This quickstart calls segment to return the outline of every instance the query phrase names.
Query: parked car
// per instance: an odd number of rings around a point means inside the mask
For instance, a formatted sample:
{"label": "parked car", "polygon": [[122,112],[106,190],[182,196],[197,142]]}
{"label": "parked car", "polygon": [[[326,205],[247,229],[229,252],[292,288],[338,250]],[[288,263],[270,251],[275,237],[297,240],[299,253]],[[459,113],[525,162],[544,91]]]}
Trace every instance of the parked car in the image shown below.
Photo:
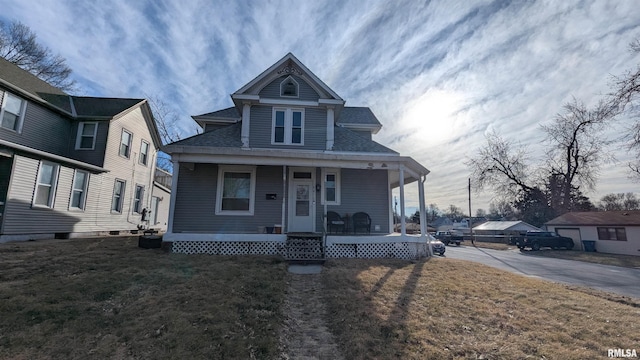
{"label": "parked car", "polygon": [[460,246],[461,242],[463,241],[463,237],[459,234],[455,234],[449,231],[437,231],[435,235],[435,238],[441,241],[446,245],[448,245],[452,243],[454,243],[458,246]]}
{"label": "parked car", "polygon": [[512,237],[511,242],[515,244],[520,249],[530,248],[535,251],[539,250],[542,247],[550,247],[553,249],[564,248],[570,251],[575,246],[572,238],[561,236],[554,232],[531,231],[527,231],[524,235]]}
{"label": "parked car", "polygon": [[431,246],[432,250],[434,254],[437,253],[441,256],[445,254],[446,248],[445,244],[441,241],[437,239],[430,235],[428,237],[428,241]]}

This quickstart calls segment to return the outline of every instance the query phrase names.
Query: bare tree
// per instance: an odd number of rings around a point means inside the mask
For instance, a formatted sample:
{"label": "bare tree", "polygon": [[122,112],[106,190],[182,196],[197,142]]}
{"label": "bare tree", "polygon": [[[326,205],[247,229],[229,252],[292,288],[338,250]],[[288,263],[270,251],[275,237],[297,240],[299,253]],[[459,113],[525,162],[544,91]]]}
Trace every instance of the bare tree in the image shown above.
{"label": "bare tree", "polygon": [[72,71],[66,64],[66,60],[59,55],[52,53],[50,49],[37,42],[36,35],[25,25],[17,21],[6,23],[0,20],[0,57],[1,57],[38,77],[44,81],[64,91],[71,92],[75,90],[75,81],[70,78]]}
{"label": "bare tree", "polygon": [[469,159],[466,163],[471,169],[474,188],[481,190],[487,186],[492,188],[498,193],[514,199],[521,190],[530,190],[534,187],[530,184],[531,173],[528,166],[526,152],[523,147],[515,148],[512,142],[507,141],[494,131],[486,135],[487,144],[478,150],[478,156]]}
{"label": "bare tree", "polygon": [[550,124],[541,125],[547,136],[546,142],[548,147],[547,155],[548,161],[544,167],[548,177],[547,187],[551,196],[551,206],[559,213],[572,210],[572,195],[581,189],[592,190],[595,185],[601,165],[606,158],[604,148],[610,142],[602,134],[604,128],[616,113],[615,108],[609,103],[602,101],[592,110],[588,109],[583,103],[574,98],[573,101],[564,105],[565,113],[557,115]]}
{"label": "bare tree", "polygon": [[606,195],[601,198],[599,203],[598,208],[603,211],[630,210],[640,210],[640,201],[634,193],[629,192],[627,193],[611,193]]}
{"label": "bare tree", "polygon": [[[640,64],[638,64],[635,69],[629,70],[622,75],[614,78],[613,85],[614,91],[611,95],[611,103],[621,111],[625,111],[636,119],[630,127],[627,133],[628,149],[636,154],[636,160],[629,163],[628,165],[631,171],[633,178],[640,181],[640,112],[636,103],[640,96]],[[630,51],[636,54],[640,54],[640,38],[633,41],[629,46]]]}

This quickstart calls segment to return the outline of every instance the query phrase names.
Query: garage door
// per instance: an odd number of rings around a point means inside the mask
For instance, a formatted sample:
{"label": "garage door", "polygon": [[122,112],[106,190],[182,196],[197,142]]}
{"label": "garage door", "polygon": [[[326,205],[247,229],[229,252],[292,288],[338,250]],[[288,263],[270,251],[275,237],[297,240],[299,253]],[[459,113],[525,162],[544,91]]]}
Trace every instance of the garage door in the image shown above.
{"label": "garage door", "polygon": [[556,232],[561,236],[569,237],[573,239],[574,243],[574,250],[581,250],[582,248],[581,238],[580,233],[580,229],[578,228],[555,228]]}

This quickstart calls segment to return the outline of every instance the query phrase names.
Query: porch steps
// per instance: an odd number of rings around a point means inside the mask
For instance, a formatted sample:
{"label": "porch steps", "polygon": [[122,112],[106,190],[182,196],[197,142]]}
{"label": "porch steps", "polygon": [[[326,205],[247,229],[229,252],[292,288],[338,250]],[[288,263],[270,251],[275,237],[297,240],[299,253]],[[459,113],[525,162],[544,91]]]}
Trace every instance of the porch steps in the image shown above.
{"label": "porch steps", "polygon": [[321,264],[325,262],[326,258],[325,243],[324,245],[323,235],[319,233],[288,233],[286,243],[286,259],[292,264],[298,264],[302,265],[311,264]]}

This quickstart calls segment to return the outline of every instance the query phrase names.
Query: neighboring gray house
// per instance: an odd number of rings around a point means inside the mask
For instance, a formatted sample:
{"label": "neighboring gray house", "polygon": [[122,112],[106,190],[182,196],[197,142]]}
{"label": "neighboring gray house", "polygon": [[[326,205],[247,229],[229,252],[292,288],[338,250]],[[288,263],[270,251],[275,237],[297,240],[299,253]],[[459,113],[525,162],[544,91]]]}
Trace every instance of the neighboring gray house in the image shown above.
{"label": "neighboring gray house", "polygon": [[[282,250],[286,240],[296,236],[316,236],[323,233],[326,225],[330,231],[326,238],[327,256],[403,257],[414,256],[417,242],[423,250],[426,237],[406,235],[406,224],[401,223],[401,235],[393,236],[392,188],[400,188],[400,210],[405,208],[404,186],[415,181],[418,185],[420,213],[424,214],[424,180],[429,171],[410,157],[405,157],[371,139],[383,127],[368,107],[345,107],[345,101],[301,63],[290,53],[230,96],[235,106],[193,117],[204,129],[204,133],[167,145],[163,150],[171,154],[174,164],[172,197],[168,229],[163,240],[173,243],[173,252],[238,253],[276,253]],[[325,226],[325,213],[330,215]]]}
{"label": "neighboring gray house", "polygon": [[571,237],[576,245],[574,249],[578,250],[583,249],[583,241],[594,241],[597,252],[640,256],[640,211],[614,211],[592,212],[570,212],[548,221],[545,225],[548,231],[554,231],[563,236]]}
{"label": "neighboring gray house", "polygon": [[488,221],[472,228],[472,230],[475,240],[489,242],[509,243],[509,238],[512,236],[517,236],[526,231],[543,231],[539,228],[522,221]]}
{"label": "neighboring gray house", "polygon": [[[161,200],[153,196],[156,155],[161,143],[150,108],[145,99],[104,98],[71,96],[52,86],[5,60],[0,59],[0,242],[56,237],[61,238],[136,231],[138,227],[159,225],[144,221],[142,214],[153,215],[148,212],[152,203],[162,209],[161,201],[168,202],[168,194]],[[158,219],[160,225],[167,221]]]}

